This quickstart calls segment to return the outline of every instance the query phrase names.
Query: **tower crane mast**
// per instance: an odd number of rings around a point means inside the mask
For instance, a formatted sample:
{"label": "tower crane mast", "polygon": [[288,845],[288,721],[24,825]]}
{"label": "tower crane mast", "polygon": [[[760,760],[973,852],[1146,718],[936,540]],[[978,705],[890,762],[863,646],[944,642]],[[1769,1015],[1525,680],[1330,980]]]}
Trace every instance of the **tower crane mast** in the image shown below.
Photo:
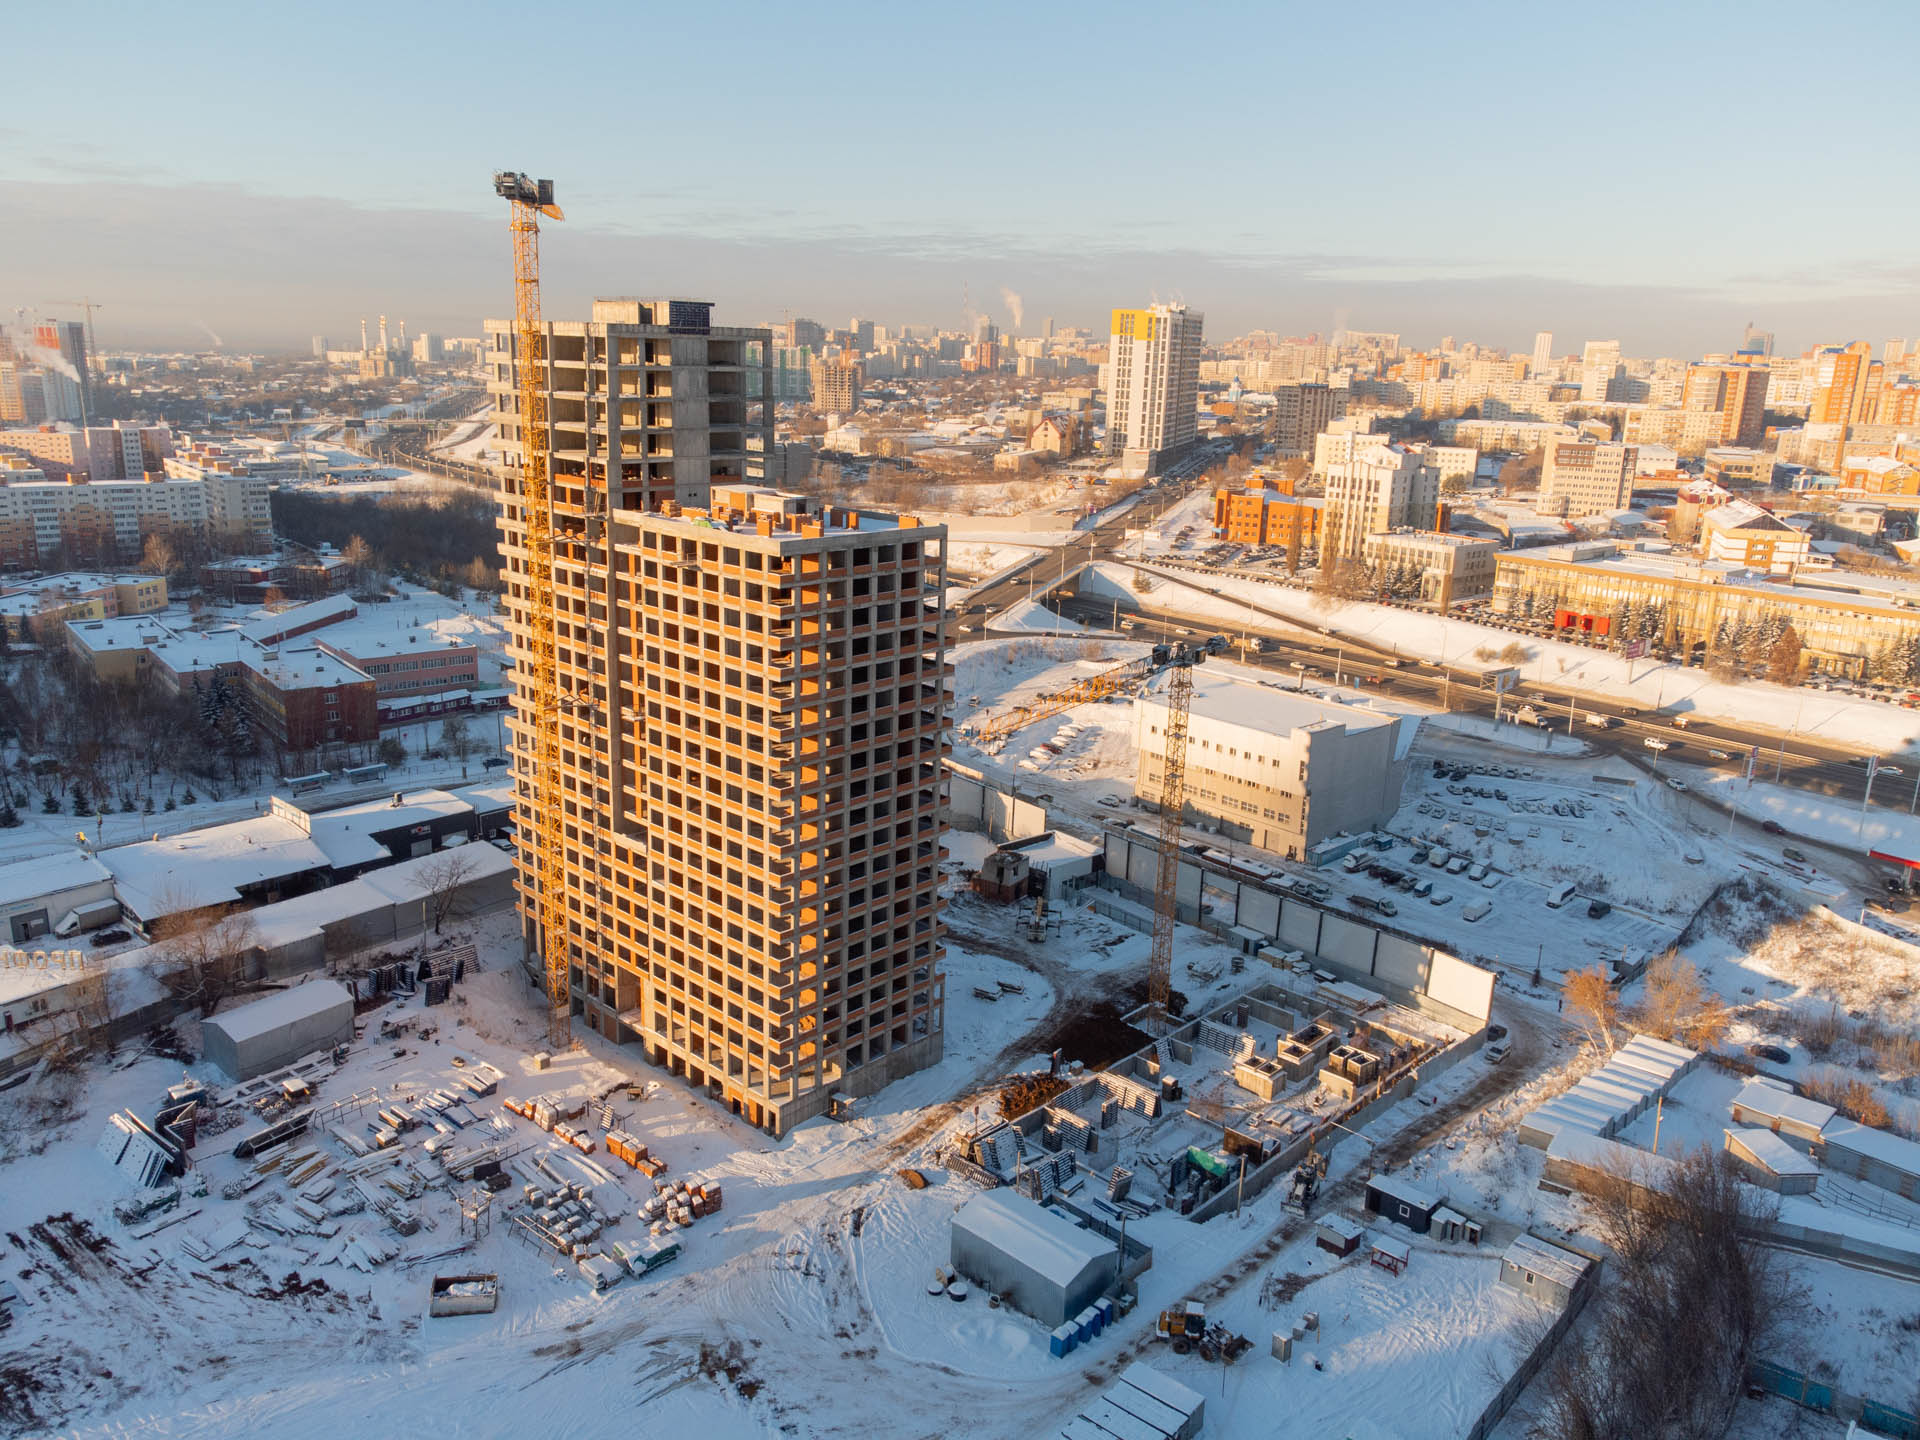
{"label": "tower crane mast", "polygon": [[546,349],[540,295],[539,218],[564,219],[555,201],[552,182],[505,170],[494,175],[495,193],[509,202],[514,265],[516,366],[521,443],[520,500],[524,530],[525,592],[530,673],[520,678],[528,701],[523,712],[531,721],[531,795],[533,899],[548,1002],[548,1043],[553,1050],[571,1046],[571,942],[565,898],[566,873],[560,713],[562,701],[557,652],[557,624],[554,603],[554,540],[544,366]]}
{"label": "tower crane mast", "polygon": [[1159,828],[1154,911],[1148,979],[1149,1030],[1158,1037],[1166,1031],[1170,1017],[1172,952],[1177,915],[1177,890],[1184,804],[1187,739],[1193,684],[1192,667],[1205,659],[1205,649],[1190,647],[1179,651],[1169,663],[1165,696],[1164,765],[1159,797]]}

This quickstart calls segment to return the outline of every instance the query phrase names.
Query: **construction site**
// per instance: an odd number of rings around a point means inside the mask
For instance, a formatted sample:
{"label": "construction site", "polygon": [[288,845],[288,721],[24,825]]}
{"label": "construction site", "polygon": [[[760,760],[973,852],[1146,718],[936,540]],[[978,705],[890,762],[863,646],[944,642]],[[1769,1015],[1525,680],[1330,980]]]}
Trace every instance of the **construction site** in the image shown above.
{"label": "construction site", "polygon": [[1114,1224],[1165,1210],[1200,1222],[1236,1207],[1278,1181],[1305,1215],[1329,1152],[1424,1079],[1432,1081],[1477,1047],[1477,1036],[1344,983],[1309,979],[1297,989],[1270,982],[1171,1030],[1150,1046],[1096,1073],[1054,1072],[1036,1087],[1046,1098],[961,1142],[966,1160],[1043,1205],[1062,1195],[1098,1212]]}
{"label": "construction site", "polygon": [[[549,321],[540,310],[539,226],[561,218],[551,183],[501,172],[514,249],[515,317],[488,325],[490,382],[507,463],[499,500],[516,681],[512,716],[517,914],[491,914],[366,973],[295,976],[264,994],[225,996],[134,1039],[103,1032],[96,980],[73,990],[73,1044],[29,1071],[3,1138],[10,1215],[0,1307],[0,1423],[24,1432],[153,1423],[256,1436],[443,1422],[447,1395],[492,1427],[605,1431],[606,1385],[630,1388],[647,1424],[717,1433],[893,1433],[966,1413],[973,1434],[1119,1440],[1265,1434],[1275,1409],[1357,1359],[1293,1303],[1316,1280],[1345,1292],[1340,1322],[1435,1335],[1429,1366],[1482,1376],[1392,1420],[1406,1440],[1464,1434],[1501,1404],[1501,1357],[1530,1320],[1464,1216],[1385,1214],[1381,1194],[1424,1194],[1406,1168],[1430,1136],[1485,1095],[1486,973],[1258,883],[1236,895],[1233,927],[1209,920],[1205,864],[1183,840],[1193,675],[1224,642],[1171,643],[975,725],[987,748],[1074,706],[1158,687],[1154,819],[1096,840],[1035,831],[1016,855],[972,842],[951,857],[944,528],[840,508],[754,483],[766,435],[765,333],[714,326],[705,301],[600,300],[587,321]],[[1033,808],[981,783],[982,816]],[[288,1384],[288,1344],[316,1357]],[[1336,1256],[1318,1241],[1329,1227],[1355,1241]]]}

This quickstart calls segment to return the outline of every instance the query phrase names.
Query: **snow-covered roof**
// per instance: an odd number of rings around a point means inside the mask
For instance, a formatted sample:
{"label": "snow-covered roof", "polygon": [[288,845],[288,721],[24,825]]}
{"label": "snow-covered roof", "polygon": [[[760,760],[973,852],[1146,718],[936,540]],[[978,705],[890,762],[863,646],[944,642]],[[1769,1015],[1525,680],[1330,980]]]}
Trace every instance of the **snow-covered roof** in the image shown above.
{"label": "snow-covered roof", "polygon": [[1818,1131],[1834,1118],[1836,1112],[1833,1107],[1756,1080],[1749,1080],[1730,1102],[1733,1108],[1774,1119],[1791,1120],[1807,1128]]}
{"label": "snow-covered roof", "polygon": [[1102,849],[1101,845],[1057,832],[1049,832],[1036,843],[1010,845],[1001,848],[1016,849],[1035,867],[1045,868],[1053,865],[1087,860]]}
{"label": "snow-covered roof", "polygon": [[398,829],[427,824],[444,817],[471,815],[474,807],[466,800],[443,790],[431,789],[399,795],[399,805],[391,798],[311,814],[309,821],[310,834],[336,868],[376,862],[391,858],[390,849],[372,837]]}
{"label": "snow-covered roof", "polygon": [[1116,1244],[1088,1230],[1082,1229],[1031,1202],[1002,1190],[976,1196],[956,1213],[952,1223],[1052,1283],[1066,1288],[1076,1282],[1090,1263],[1111,1259],[1117,1252]]}
{"label": "snow-covered roof", "polygon": [[516,797],[515,782],[511,779],[501,779],[490,784],[465,787],[460,793],[465,797],[477,812],[483,812],[504,809],[510,810],[514,808]]}
{"label": "snow-covered roof", "polygon": [[1577,1286],[1593,1264],[1588,1258],[1527,1233],[1521,1233],[1509,1246],[1502,1256],[1507,1262],[1521,1269],[1542,1275],[1569,1290]]}
{"label": "snow-covered roof", "polygon": [[353,1002],[351,994],[335,980],[317,978],[306,983],[215,1016],[204,1023],[218,1026],[236,1045],[310,1016],[325,1014],[343,1005],[351,1011]]}
{"label": "snow-covered roof", "polygon": [[1431,1212],[1444,1203],[1445,1196],[1438,1191],[1421,1184],[1402,1174],[1377,1174],[1366,1181],[1367,1187],[1385,1196],[1422,1211]]}
{"label": "snow-covered roof", "polygon": [[1912,1175],[1920,1175],[1920,1144],[1887,1131],[1863,1125],[1853,1120],[1837,1118],[1828,1122],[1821,1131],[1820,1140],[1823,1147],[1837,1146],[1853,1153],[1865,1156],[1891,1168]]}
{"label": "snow-covered roof", "polygon": [[294,630],[326,625],[354,616],[357,612],[357,605],[348,594],[339,594],[264,613],[241,627],[243,633],[262,645],[271,645]]}
{"label": "snow-covered roof", "polygon": [[1359,1239],[1365,1232],[1365,1225],[1350,1217],[1337,1212],[1322,1215],[1316,1222],[1318,1228],[1344,1240],[1351,1241]]}
{"label": "snow-covered roof", "polygon": [[[446,860],[445,852],[437,852],[373,871],[352,881],[331,886],[251,911],[254,943],[265,949],[275,949],[320,933],[326,925],[373,912],[387,906],[418,900],[432,888],[422,880],[423,872]],[[464,846],[460,853],[467,871],[462,884],[483,880],[511,869],[512,859],[491,845]]]}
{"label": "snow-covered roof", "polygon": [[1817,1163],[1768,1128],[1735,1126],[1725,1128],[1725,1134],[1774,1174],[1780,1176],[1817,1176],[1820,1172]]}
{"label": "snow-covered roof", "polygon": [[12,861],[0,866],[0,906],[24,902],[70,890],[84,888],[112,878],[110,871],[89,853],[76,849],[32,859]]}
{"label": "snow-covered roof", "polygon": [[282,691],[307,689],[319,686],[341,686],[366,682],[369,676],[352,665],[315,645],[302,645],[298,648],[284,647],[247,657],[250,667]]}
{"label": "snow-covered roof", "polygon": [[241,887],[330,868],[329,857],[298,825],[271,815],[103,850],[98,857],[114,877],[121,900],[144,921],[240,899]]}
{"label": "snow-covered roof", "polygon": [[[1348,731],[1361,731],[1392,723],[1396,715],[1371,709],[1322,700],[1276,686],[1241,683],[1229,680],[1213,680],[1194,684],[1190,710],[1191,716],[1270,735],[1288,735],[1303,729],[1342,724]],[[1158,692],[1142,696],[1142,704],[1164,709],[1164,700]]]}

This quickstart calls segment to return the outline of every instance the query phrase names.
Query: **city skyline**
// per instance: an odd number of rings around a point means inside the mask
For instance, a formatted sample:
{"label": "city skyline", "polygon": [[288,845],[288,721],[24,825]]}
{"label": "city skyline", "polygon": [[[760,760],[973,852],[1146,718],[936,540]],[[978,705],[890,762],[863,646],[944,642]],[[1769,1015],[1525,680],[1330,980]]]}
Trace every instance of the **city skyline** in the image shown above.
{"label": "city skyline", "polygon": [[[153,17],[116,14],[89,39],[99,104],[65,104],[54,71],[26,71],[0,156],[22,222],[0,237],[0,270],[17,278],[10,307],[81,294],[108,297],[101,344],[296,347],[311,333],[346,334],[363,312],[405,313],[413,332],[472,333],[504,300],[489,170],[508,164],[555,177],[571,220],[547,236],[554,313],[581,313],[597,293],[708,293],[735,324],[795,313],[869,313],[899,323],[960,325],[963,296],[1009,323],[1003,290],[1024,296],[1027,316],[1098,328],[1112,305],[1175,300],[1213,316],[1212,334],[1396,329],[1417,345],[1449,332],[1525,352],[1535,331],[1621,338],[1626,354],[1688,354],[1730,348],[1749,319],[1778,334],[1783,349],[1920,330],[1915,271],[1898,247],[1914,210],[1882,177],[1898,167],[1898,10],[1867,5],[1796,32],[1791,76],[1759,6],[1735,32],[1712,13],[1629,7],[1615,21],[1650,38],[1626,63],[1567,20],[1510,7],[1464,27],[1409,8],[1369,31],[1348,65],[1280,64],[1354,45],[1339,16],[1226,8],[1193,25],[1187,50],[1164,51],[1140,6],[1084,19],[990,7],[956,18],[856,10],[827,25],[752,6],[721,16],[612,17],[599,26],[603,54],[644,43],[769,78],[770,100],[712,105],[714,67],[695,63],[644,71],[644,94],[702,143],[635,150],[619,125],[582,127],[540,106],[510,126],[495,91],[497,24],[450,25],[435,6],[377,18],[383,51],[428,58],[383,69],[353,17],[323,31],[271,19],[219,33],[225,63],[210,83],[145,104],[151,75],[186,66],[206,36]],[[1675,100],[1697,115],[1792,106],[1795,83],[1845,66],[1858,115],[1842,152],[1787,114],[1708,167],[1675,161]],[[1742,191],[1791,199],[1797,182],[1849,199],[1822,224],[1724,225],[1721,207]],[[847,120],[836,145],[800,161],[766,140],[767,124],[827,109]],[[1105,81],[1152,55],[1154,86],[1181,97],[1181,125]],[[524,36],[528,73],[554,73],[575,54],[571,34]],[[60,42],[58,21],[27,15],[15,27],[23,51]],[[1404,103],[1355,103],[1369,72],[1401,79]]]}

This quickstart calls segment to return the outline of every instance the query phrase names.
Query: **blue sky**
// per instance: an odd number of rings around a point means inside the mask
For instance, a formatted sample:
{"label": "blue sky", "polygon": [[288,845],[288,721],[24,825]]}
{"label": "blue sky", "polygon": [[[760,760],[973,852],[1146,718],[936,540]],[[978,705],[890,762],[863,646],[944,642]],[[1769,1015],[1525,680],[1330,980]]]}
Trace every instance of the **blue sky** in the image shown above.
{"label": "blue sky", "polygon": [[1788,343],[1920,332],[1907,96],[1920,10],[1910,5],[1192,5],[559,6],[437,5],[27,7],[8,19],[10,105],[0,127],[0,174],[27,221],[0,232],[1,305],[30,305],[83,292],[106,298],[101,338],[186,342],[207,326],[237,344],[297,344],[315,330],[344,335],[367,312],[459,334],[504,306],[504,219],[487,175],[504,165],[553,176],[570,219],[547,239],[550,310],[616,290],[709,293],[735,322],[795,313],[956,324],[963,290],[1008,321],[1002,289],[1020,293],[1028,316],[1092,324],[1110,304],[1176,296],[1209,313],[1209,334],[1354,326],[1529,346],[1533,329],[1620,336],[1630,353],[1724,347],[1752,317]]}

